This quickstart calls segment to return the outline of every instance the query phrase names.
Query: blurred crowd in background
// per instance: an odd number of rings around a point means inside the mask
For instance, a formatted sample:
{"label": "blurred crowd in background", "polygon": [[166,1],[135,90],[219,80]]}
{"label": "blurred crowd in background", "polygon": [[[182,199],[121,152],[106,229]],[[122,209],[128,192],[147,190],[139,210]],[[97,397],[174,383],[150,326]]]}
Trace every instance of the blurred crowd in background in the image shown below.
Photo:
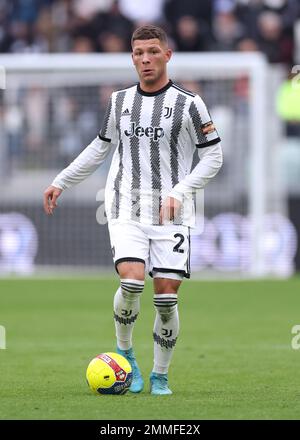
{"label": "blurred crowd in background", "polygon": [[[290,204],[291,221],[299,226],[300,195],[300,0],[0,0],[0,54],[79,53],[129,52],[131,36],[134,29],[143,24],[157,24],[166,30],[171,48],[176,52],[262,52],[269,61],[265,86],[266,117],[258,128],[251,125],[251,82],[246,72],[233,77],[200,72],[198,81],[177,80],[185,87],[201,95],[211,111],[221,137],[225,160],[217,180],[210,187],[205,209],[209,219],[218,214],[218,230],[210,225],[202,242],[198,242],[196,260],[212,266],[226,260],[243,270],[247,246],[245,219],[239,215],[247,215],[250,142],[252,130],[266,130],[267,136],[265,150],[268,154],[267,193],[271,208],[280,206],[282,188],[297,201]],[[131,84],[119,83],[104,84],[98,81],[97,71],[91,82],[81,73],[79,79],[73,71],[63,75],[50,71],[42,75],[37,71],[26,72],[22,70],[7,75],[7,87],[0,95],[0,180],[7,190],[3,192],[9,202],[9,209],[26,215],[38,229],[40,244],[38,264],[106,264],[110,249],[106,236],[107,248],[104,252],[97,244],[94,216],[95,204],[87,205],[91,215],[86,214],[88,195],[78,197],[71,215],[58,217],[51,235],[42,215],[40,199],[35,188],[43,188],[55,175],[57,171],[68,165],[99,132],[110,94]],[[272,269],[290,273],[296,245],[295,233],[291,225],[269,228],[270,232],[265,241]],[[35,243],[27,229],[16,237],[16,229],[11,217],[2,217],[2,231],[0,226],[0,271],[7,254],[13,262],[19,239]],[[97,172],[98,182],[104,182],[109,166],[109,159]],[[83,231],[94,231],[89,242]],[[276,267],[274,254],[282,258]],[[282,182],[274,178],[277,174],[283,176]],[[21,68],[24,59],[16,56]],[[34,57],[38,68],[41,57]],[[297,266],[300,270],[300,253],[298,253]],[[57,241],[61,247],[57,252]],[[4,235],[3,222],[7,231]]]}
{"label": "blurred crowd in background", "polygon": [[[170,46],[176,51],[224,51],[263,52],[271,64],[278,63],[284,66],[286,78],[276,96],[277,112],[285,123],[286,135],[297,140],[287,151],[288,163],[297,164],[296,176],[300,167],[299,143],[300,135],[300,84],[296,92],[289,76],[295,63],[300,63],[300,0],[77,0],[0,0],[0,53],[81,53],[126,52],[131,50],[130,41],[133,30],[142,24],[151,23],[164,27],[169,36]],[[3,122],[7,147],[2,155],[2,164],[0,175],[7,174],[10,170],[22,168],[36,169],[66,166],[82,148],[89,143],[99,129],[109,96],[113,89],[101,86],[95,87],[82,86],[75,88],[69,84],[65,87],[47,89],[42,87],[21,87],[17,90],[5,90],[5,106],[0,105],[0,118]],[[202,95],[210,107],[223,105],[223,107],[245,117],[248,106],[248,83],[246,78],[240,78],[235,81],[187,84],[186,87]],[[226,120],[223,114],[220,120]]]}
{"label": "blurred crowd in background", "polygon": [[176,51],[263,51],[271,63],[285,63],[290,65],[294,62],[295,46],[297,39],[296,24],[300,17],[300,0],[154,0],[148,1],[136,0],[0,0],[0,53],[59,52],[119,52],[130,51],[130,38],[133,30],[141,24],[150,23],[161,25],[169,33],[171,45]]}

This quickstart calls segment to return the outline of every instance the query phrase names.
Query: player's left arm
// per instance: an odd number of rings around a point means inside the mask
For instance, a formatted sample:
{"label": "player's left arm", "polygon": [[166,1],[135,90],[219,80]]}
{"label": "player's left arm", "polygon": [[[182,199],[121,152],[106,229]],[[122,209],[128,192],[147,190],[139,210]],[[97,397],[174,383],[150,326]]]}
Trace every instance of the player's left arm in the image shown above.
{"label": "player's left arm", "polygon": [[199,152],[200,160],[199,162],[190,174],[185,176],[185,178],[178,183],[174,187],[168,196],[176,199],[181,202],[183,201],[185,195],[193,194],[196,190],[204,188],[207,183],[216,175],[221,167],[223,162],[223,158],[221,146],[220,142],[204,149]]}
{"label": "player's left arm", "polygon": [[204,148],[199,151],[200,161],[190,174],[178,183],[174,187],[162,205],[160,213],[160,223],[164,223],[164,219],[171,220],[175,218],[181,207],[185,196],[193,194],[197,190],[203,188],[217,173],[221,167],[223,162],[221,143],[219,142],[212,146]]}
{"label": "player's left arm", "polygon": [[197,94],[189,106],[189,125],[188,130],[190,134],[191,140],[198,150],[200,160],[196,167],[178,183],[173,188],[169,195],[170,198],[174,198],[180,202],[182,202],[185,196],[193,194],[196,190],[204,188],[207,183],[217,174],[223,163],[223,157],[220,138],[209,113],[202,99]]}

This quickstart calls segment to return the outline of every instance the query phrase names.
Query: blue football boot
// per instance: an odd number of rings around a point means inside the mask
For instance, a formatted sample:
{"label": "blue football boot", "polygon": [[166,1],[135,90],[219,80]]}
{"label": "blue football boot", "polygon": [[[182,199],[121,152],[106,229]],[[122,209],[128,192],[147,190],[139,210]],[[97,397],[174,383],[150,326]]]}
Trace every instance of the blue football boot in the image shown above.
{"label": "blue football boot", "polygon": [[166,374],[161,374],[152,372],[150,376],[150,393],[153,395],[169,395],[173,392],[169,389],[168,384],[168,375]]}
{"label": "blue football boot", "polygon": [[117,347],[117,353],[125,357],[131,365],[133,378],[132,381],[129,391],[133,393],[138,393],[142,391],[144,386],[144,381],[133,352],[133,349],[131,348],[127,350],[122,350]]}

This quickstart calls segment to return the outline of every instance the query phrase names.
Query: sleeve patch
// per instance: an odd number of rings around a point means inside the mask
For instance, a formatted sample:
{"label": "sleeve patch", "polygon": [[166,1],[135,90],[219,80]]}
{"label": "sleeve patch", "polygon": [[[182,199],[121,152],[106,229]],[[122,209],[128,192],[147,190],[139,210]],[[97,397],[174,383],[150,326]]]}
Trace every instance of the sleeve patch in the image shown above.
{"label": "sleeve patch", "polygon": [[202,125],[201,126],[202,133],[205,135],[207,135],[215,131],[216,130],[214,125],[212,121],[210,121]]}

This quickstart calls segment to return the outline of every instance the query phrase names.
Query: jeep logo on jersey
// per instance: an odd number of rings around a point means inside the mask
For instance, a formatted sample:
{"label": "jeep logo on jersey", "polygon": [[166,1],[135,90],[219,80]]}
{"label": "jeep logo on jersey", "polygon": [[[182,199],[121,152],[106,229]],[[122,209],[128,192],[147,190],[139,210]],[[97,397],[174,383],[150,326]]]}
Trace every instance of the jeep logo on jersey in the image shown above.
{"label": "jeep logo on jersey", "polygon": [[144,135],[156,141],[164,136],[164,131],[162,127],[153,127],[151,126],[144,128],[141,126],[136,126],[136,122],[132,122],[130,125],[130,130],[125,130],[125,135],[128,137],[132,137],[134,136],[139,137],[143,137]]}

